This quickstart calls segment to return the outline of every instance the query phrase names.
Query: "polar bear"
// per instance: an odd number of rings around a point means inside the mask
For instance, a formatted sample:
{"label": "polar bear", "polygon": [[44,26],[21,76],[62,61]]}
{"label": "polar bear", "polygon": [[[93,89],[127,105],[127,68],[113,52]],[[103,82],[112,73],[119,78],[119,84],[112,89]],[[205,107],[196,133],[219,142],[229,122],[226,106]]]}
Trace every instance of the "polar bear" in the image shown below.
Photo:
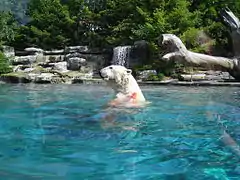
{"label": "polar bear", "polygon": [[116,94],[116,98],[109,103],[110,106],[113,106],[138,107],[143,105],[147,103],[146,102],[145,98],[138,84],[135,79],[132,75],[132,70],[120,65],[110,65],[100,70],[99,74],[115,92]]}

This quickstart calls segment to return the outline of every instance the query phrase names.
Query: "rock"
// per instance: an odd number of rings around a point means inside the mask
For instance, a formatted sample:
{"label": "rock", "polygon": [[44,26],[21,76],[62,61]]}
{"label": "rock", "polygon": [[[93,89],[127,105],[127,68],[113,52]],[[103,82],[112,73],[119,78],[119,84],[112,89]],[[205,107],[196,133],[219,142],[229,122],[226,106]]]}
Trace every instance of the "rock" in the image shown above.
{"label": "rock", "polygon": [[93,76],[93,72],[88,72],[90,73],[85,73],[83,77],[83,79],[92,79]]}
{"label": "rock", "polygon": [[80,70],[81,66],[84,65],[85,61],[86,63],[86,59],[75,57],[71,57],[73,58],[69,58],[67,61],[67,69],[70,70]]}
{"label": "rock", "polygon": [[84,54],[98,54],[102,52],[97,48],[90,48],[87,46],[70,46],[66,48],[65,51],[67,53],[72,53],[76,52]]}
{"label": "rock", "polygon": [[28,65],[18,65],[13,67],[13,72],[21,72],[25,70],[26,68],[30,68],[32,66]]}
{"label": "rock", "polygon": [[5,74],[0,76],[0,80],[7,83],[28,83],[32,82],[26,77],[26,74],[22,73],[7,73],[9,74]]}
{"label": "rock", "polygon": [[40,75],[40,73],[28,73],[27,75],[27,79],[29,79],[29,80],[34,82],[36,78],[36,77]]}
{"label": "rock", "polygon": [[29,55],[27,56],[16,56],[12,62],[13,65],[20,65],[20,64],[24,65],[31,64],[35,62],[36,62],[37,58],[37,56],[35,55]]}
{"label": "rock", "polygon": [[68,72],[69,70],[67,68],[67,62],[57,62],[59,63],[54,63],[53,68],[55,70],[62,72]]}
{"label": "rock", "polygon": [[80,57],[86,59],[86,63],[83,64],[84,68],[86,66],[92,70],[90,71],[98,71],[102,68],[108,64],[108,62],[109,62],[107,57],[102,54],[85,54]]}
{"label": "rock", "polygon": [[34,68],[27,68],[23,70],[24,73],[28,73],[34,71],[36,69]]}
{"label": "rock", "polygon": [[157,71],[155,70],[145,70],[137,72],[137,79],[143,80],[147,80],[148,79],[150,75],[157,75]]}
{"label": "rock", "polygon": [[46,62],[57,63],[55,62],[60,62],[64,61],[64,55],[47,55],[46,57],[45,55]]}
{"label": "rock", "polygon": [[56,50],[48,51],[44,51],[44,55],[64,55],[64,51],[65,52],[62,48],[62,50]]}
{"label": "rock", "polygon": [[149,44],[148,42],[144,40],[142,40],[134,42],[134,44],[131,49],[129,65],[129,67],[137,66],[138,65],[142,65],[149,59],[150,55],[150,49]]}
{"label": "rock", "polygon": [[42,67],[45,68],[52,68],[53,67],[55,63],[42,62],[38,62],[40,63],[37,63],[37,65]]}
{"label": "rock", "polygon": [[80,53],[76,52],[72,53],[70,53],[65,56],[65,60],[67,61],[68,59],[73,57],[77,57],[81,58],[82,55]]}
{"label": "rock", "polygon": [[88,46],[70,46],[66,48],[65,51],[65,52],[69,53],[80,52],[88,52],[89,50]]}
{"label": "rock", "polygon": [[30,48],[26,48],[23,50],[31,54],[37,54],[45,52],[43,50],[39,48],[29,47]]}
{"label": "rock", "polygon": [[17,71],[21,70],[21,65],[18,65],[13,67],[13,72],[19,72]]}
{"label": "rock", "polygon": [[191,74],[193,75],[189,74],[182,74],[181,73],[180,78],[179,80],[188,81],[195,81],[206,80],[206,75],[204,74]]}
{"label": "rock", "polygon": [[220,81],[227,80],[234,80],[234,79],[228,72],[214,71],[208,71],[204,74],[206,74],[206,79],[211,80],[216,80]]}
{"label": "rock", "polygon": [[51,83],[54,77],[58,77],[57,76],[51,73],[42,73],[39,75],[35,76],[34,82],[37,83],[43,83],[43,84],[47,83]]}

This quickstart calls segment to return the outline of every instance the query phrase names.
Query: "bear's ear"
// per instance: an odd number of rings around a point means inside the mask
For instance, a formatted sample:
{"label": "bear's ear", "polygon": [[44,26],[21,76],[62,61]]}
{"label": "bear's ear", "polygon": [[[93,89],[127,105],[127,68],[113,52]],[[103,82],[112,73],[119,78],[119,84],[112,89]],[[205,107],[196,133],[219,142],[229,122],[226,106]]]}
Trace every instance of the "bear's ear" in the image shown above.
{"label": "bear's ear", "polygon": [[127,74],[131,74],[132,72],[132,70],[131,69],[127,69],[126,72]]}

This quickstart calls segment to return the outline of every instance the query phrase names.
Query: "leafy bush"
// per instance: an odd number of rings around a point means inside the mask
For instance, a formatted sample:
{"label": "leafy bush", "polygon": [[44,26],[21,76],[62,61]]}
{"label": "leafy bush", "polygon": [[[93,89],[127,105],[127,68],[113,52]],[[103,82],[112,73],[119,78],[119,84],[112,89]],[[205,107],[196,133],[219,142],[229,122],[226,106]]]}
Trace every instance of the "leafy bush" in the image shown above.
{"label": "leafy bush", "polygon": [[165,76],[164,75],[163,73],[158,73],[157,76],[159,81],[163,80]]}
{"label": "leafy bush", "polygon": [[0,74],[4,74],[7,73],[12,72],[12,69],[9,65],[9,63],[7,58],[1,51],[0,53]]}
{"label": "leafy bush", "polygon": [[147,79],[147,81],[162,81],[165,76],[163,75],[165,74],[160,73],[156,75],[154,74],[150,74]]}

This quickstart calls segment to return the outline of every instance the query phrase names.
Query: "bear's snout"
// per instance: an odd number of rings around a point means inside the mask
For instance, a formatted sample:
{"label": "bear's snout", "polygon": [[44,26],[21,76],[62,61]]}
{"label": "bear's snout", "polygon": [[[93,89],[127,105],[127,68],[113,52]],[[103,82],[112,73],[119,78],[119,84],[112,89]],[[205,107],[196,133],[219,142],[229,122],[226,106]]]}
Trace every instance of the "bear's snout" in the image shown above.
{"label": "bear's snout", "polygon": [[103,74],[102,76],[101,70],[98,72],[100,77],[103,79],[104,79]]}

